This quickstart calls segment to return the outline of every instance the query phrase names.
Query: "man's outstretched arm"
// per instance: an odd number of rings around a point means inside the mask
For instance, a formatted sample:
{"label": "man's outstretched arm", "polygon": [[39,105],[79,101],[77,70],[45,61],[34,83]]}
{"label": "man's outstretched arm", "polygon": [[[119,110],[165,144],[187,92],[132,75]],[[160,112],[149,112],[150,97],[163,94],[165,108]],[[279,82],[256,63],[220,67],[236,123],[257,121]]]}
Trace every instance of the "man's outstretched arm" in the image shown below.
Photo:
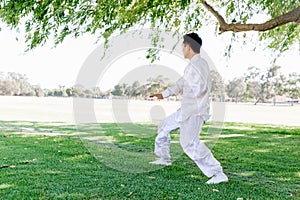
{"label": "man's outstretched arm", "polygon": [[163,99],[175,94],[177,94],[181,92],[182,92],[184,82],[184,78],[183,77],[178,80],[177,81],[175,85],[167,88],[166,90],[161,93],[153,94],[149,96],[150,98],[157,97],[157,99]]}

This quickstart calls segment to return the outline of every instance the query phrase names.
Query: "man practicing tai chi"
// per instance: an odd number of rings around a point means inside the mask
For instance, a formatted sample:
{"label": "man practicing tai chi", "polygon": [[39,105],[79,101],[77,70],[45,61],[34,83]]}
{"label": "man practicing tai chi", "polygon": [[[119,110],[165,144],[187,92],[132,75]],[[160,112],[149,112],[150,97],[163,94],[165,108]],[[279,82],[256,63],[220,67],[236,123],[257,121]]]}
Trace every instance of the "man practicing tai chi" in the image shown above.
{"label": "man practicing tai chi", "polygon": [[168,88],[161,93],[152,95],[149,97],[157,97],[158,99],[162,99],[178,93],[182,93],[182,98],[181,107],[174,113],[164,119],[158,126],[158,134],[155,140],[155,154],[159,157],[158,159],[149,163],[154,164],[170,166],[171,165],[170,148],[170,131],[180,128],[180,144],[184,151],[197,165],[206,176],[212,178],[205,183],[210,184],[217,184],[223,182],[228,182],[228,178],[223,172],[222,166],[220,164],[214,157],[211,152],[207,147],[200,139],[200,132],[203,124],[209,117],[209,96],[211,83],[210,80],[210,71],[207,62],[199,55],[202,44],[202,39],[195,33],[191,33],[183,36],[183,49],[182,49],[184,58],[189,59],[190,62],[185,69],[183,77],[178,80],[174,86]]}

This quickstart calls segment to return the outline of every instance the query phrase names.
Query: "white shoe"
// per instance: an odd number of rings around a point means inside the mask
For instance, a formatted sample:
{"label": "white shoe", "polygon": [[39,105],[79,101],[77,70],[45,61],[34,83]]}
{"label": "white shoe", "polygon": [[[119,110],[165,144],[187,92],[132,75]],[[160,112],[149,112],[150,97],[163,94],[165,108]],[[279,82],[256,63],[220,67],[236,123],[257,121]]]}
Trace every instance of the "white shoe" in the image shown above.
{"label": "white shoe", "polygon": [[160,165],[168,166],[172,165],[171,161],[165,160],[161,158],[158,159],[152,162],[149,162],[149,164]]}
{"label": "white shoe", "polygon": [[217,173],[219,174],[214,175],[211,179],[206,182],[206,184],[216,184],[224,182],[224,183],[228,182],[228,177],[222,172]]}

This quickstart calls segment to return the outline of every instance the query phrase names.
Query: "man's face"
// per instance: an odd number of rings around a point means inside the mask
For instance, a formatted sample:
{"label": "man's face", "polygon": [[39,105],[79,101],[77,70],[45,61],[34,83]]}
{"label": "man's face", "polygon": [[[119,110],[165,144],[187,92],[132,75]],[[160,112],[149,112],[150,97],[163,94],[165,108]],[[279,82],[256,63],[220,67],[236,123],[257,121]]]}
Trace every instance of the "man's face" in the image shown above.
{"label": "man's face", "polygon": [[183,43],[182,46],[182,50],[184,58],[188,58],[190,46],[186,43]]}

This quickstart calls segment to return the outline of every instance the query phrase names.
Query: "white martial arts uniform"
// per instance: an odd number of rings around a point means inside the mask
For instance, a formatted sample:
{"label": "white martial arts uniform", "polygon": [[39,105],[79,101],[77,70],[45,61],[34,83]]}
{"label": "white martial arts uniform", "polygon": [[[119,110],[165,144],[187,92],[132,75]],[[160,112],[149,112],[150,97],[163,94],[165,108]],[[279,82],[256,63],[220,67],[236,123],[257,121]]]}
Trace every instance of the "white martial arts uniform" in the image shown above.
{"label": "white martial arts uniform", "polygon": [[209,95],[211,83],[210,82],[210,71],[207,63],[198,53],[192,57],[189,64],[185,69],[183,77],[178,80],[175,85],[166,89],[162,94],[164,98],[182,92],[182,97],[181,108],[174,113],[164,119],[158,126],[158,134],[155,140],[155,154],[165,160],[170,161],[170,131],[180,128],[180,143],[184,151],[197,165],[206,176],[210,177],[222,171],[222,168],[220,164],[214,157],[211,152],[201,140],[200,142],[200,132],[203,124],[209,117]]}

